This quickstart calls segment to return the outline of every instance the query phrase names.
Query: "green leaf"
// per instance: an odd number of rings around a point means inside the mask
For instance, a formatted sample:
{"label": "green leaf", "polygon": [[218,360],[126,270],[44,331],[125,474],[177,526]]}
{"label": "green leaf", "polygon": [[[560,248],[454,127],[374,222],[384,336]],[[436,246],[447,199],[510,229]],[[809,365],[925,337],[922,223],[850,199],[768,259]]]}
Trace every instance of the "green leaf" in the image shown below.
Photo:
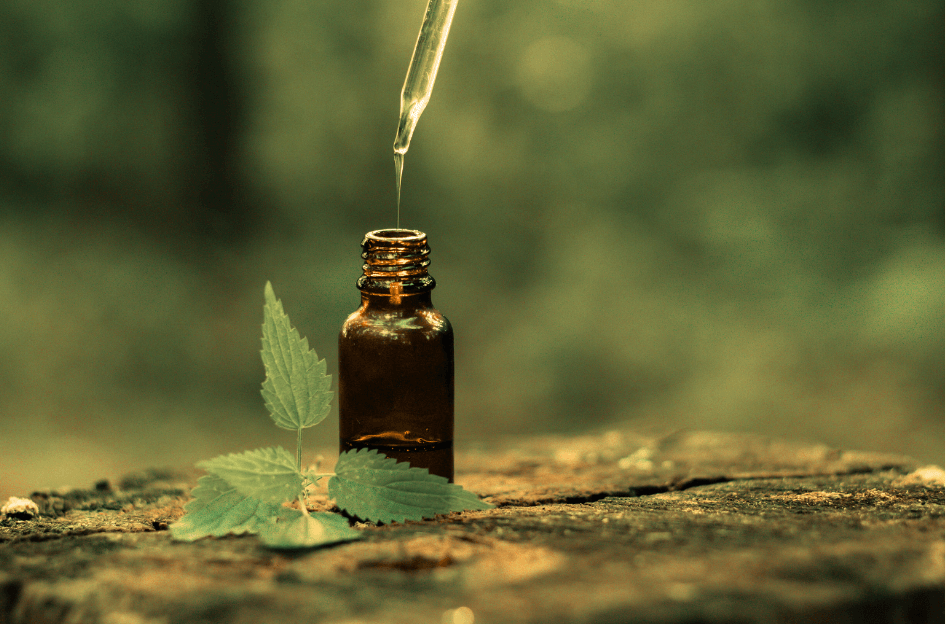
{"label": "green leaf", "polygon": [[221,536],[229,534],[257,533],[261,527],[279,510],[279,506],[248,497],[241,494],[223,479],[215,475],[208,475],[200,478],[197,485],[192,491],[194,499],[185,506],[185,515],[169,527],[174,540],[191,541],[209,536]]}
{"label": "green leaf", "polygon": [[363,539],[362,533],[351,528],[345,518],[337,514],[325,512],[306,514],[294,509],[283,508],[277,520],[267,524],[259,530],[260,538],[267,547],[281,549],[309,548],[333,543]]}
{"label": "green leaf", "polygon": [[481,500],[474,494],[440,476],[432,475],[425,469],[414,468],[386,457],[374,450],[363,449],[342,453],[335,468],[336,474],[328,482],[328,493],[340,508],[361,519],[382,522],[417,520],[455,511],[492,509],[494,506]]}
{"label": "green leaf", "polygon": [[277,426],[294,431],[316,425],[324,419],[329,411],[333,393],[330,389],[331,376],[325,374],[326,366],[325,360],[319,360],[314,350],[310,350],[307,339],[301,337],[296,329],[292,327],[280,301],[276,299],[271,283],[267,282],[265,289],[265,303],[261,354],[267,376],[263,383],[262,394],[271,416]]}
{"label": "green leaf", "polygon": [[237,490],[240,494],[266,502],[281,503],[296,498],[303,488],[303,477],[296,469],[295,460],[288,451],[280,447],[268,448],[221,456],[198,463],[197,466],[220,477]]}

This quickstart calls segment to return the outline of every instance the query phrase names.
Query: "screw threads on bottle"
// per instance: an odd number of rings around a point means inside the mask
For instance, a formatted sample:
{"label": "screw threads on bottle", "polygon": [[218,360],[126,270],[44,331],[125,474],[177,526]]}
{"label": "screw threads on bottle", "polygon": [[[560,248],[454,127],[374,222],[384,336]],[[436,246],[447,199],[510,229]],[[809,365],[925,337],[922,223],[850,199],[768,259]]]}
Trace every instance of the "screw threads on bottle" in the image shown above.
{"label": "screw threads on bottle", "polygon": [[365,263],[363,267],[364,275],[359,278],[357,286],[361,292],[397,296],[403,294],[412,294],[428,291],[434,288],[436,280],[428,274],[430,248],[427,244],[426,234],[417,230],[397,229],[375,230],[367,233],[362,244]]}

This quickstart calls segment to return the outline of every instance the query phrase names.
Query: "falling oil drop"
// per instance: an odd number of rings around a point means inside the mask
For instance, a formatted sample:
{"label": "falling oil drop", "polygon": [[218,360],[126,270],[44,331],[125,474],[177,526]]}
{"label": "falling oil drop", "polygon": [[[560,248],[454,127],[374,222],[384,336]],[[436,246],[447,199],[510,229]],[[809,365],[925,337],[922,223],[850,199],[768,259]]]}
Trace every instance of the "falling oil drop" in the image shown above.
{"label": "falling oil drop", "polygon": [[396,173],[397,205],[397,211],[396,228],[400,230],[400,206],[401,184],[404,161],[404,152],[400,152],[394,151],[394,158]]}

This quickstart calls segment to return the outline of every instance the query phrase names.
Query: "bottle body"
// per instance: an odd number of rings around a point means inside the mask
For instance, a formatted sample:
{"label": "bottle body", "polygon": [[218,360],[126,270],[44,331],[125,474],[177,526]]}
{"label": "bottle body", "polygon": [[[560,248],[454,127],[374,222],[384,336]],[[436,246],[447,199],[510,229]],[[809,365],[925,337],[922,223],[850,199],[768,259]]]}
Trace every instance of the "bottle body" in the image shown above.
{"label": "bottle body", "polygon": [[448,319],[433,306],[430,293],[435,283],[426,273],[428,247],[424,233],[408,230],[388,230],[369,233],[364,244],[365,274],[359,281],[361,305],[345,322],[339,335],[339,427],[341,451],[363,448],[375,449],[387,456],[453,480],[454,384],[453,331]]}

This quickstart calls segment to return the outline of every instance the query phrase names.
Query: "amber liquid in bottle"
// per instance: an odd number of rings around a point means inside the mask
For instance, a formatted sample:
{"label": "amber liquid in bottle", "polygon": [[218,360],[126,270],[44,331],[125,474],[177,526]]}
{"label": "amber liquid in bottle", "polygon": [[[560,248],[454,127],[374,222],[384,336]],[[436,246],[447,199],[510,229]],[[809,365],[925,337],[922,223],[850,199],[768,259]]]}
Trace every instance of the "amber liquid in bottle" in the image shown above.
{"label": "amber liquid in bottle", "polygon": [[436,281],[427,272],[430,251],[425,233],[414,230],[393,229],[369,232],[363,242],[364,274],[357,282],[361,295],[361,306],[345,320],[339,338],[339,397],[340,451],[368,448],[453,481],[454,383],[454,362],[453,333],[450,323],[432,304],[431,293]]}

